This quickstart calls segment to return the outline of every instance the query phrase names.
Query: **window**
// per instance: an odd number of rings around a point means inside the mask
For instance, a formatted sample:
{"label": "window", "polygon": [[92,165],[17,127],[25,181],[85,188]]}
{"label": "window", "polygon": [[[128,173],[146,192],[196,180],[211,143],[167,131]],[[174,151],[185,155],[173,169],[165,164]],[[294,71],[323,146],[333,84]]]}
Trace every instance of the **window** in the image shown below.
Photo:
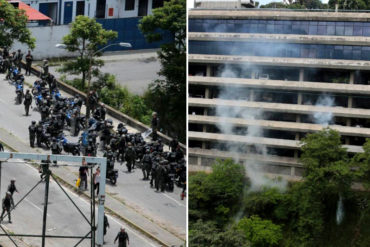
{"label": "window", "polygon": [[135,8],[135,0],[126,0],[125,5],[125,10],[134,10]]}

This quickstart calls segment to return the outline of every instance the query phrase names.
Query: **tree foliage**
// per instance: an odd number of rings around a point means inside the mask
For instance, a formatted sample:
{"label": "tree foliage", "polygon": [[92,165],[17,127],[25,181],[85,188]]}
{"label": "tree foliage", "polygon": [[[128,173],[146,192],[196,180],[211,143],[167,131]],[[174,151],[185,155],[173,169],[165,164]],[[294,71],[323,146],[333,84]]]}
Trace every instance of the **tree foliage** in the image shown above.
{"label": "tree foliage", "polygon": [[157,53],[161,62],[161,69],[158,74],[166,78],[162,80],[157,80],[152,83],[147,94],[147,97],[152,109],[156,110],[161,120],[161,124],[167,133],[173,136],[177,135],[181,141],[185,141],[186,133],[186,0],[172,0],[164,2],[164,6],[153,10],[153,15],[146,16],[140,22],[139,27],[145,36],[148,42],[158,41],[163,39],[163,33],[157,31],[160,29],[170,33],[173,38],[173,42],[161,45],[161,50]]}
{"label": "tree foliage", "polygon": [[338,8],[340,9],[347,10],[364,10],[369,9],[370,5],[369,7],[370,2],[369,1],[359,0],[329,0],[328,4],[330,8],[334,9],[335,8],[335,4],[338,4]]}
{"label": "tree foliage", "polygon": [[203,173],[191,177],[189,191],[191,199],[189,203],[189,217],[195,220],[199,217],[206,219],[214,219],[216,223],[221,225],[229,221],[231,216],[237,211],[239,202],[245,185],[245,171],[243,166],[234,163],[230,160],[218,161],[212,167],[212,173],[207,175]]}
{"label": "tree foliage", "polygon": [[328,128],[327,128],[319,132],[307,135],[302,141],[302,148],[301,146],[302,153],[301,160],[305,169],[305,182],[310,185],[317,194],[325,197],[325,196],[342,194],[349,191],[353,177],[351,170],[348,154],[345,148],[342,147],[341,138],[338,132]]}
{"label": "tree foliage", "polygon": [[238,224],[238,228],[246,235],[246,239],[250,241],[252,246],[259,247],[268,247],[279,246],[279,243],[283,237],[282,230],[280,226],[273,223],[269,220],[262,219],[258,216],[255,215],[248,218],[242,218]]}
{"label": "tree foliage", "polygon": [[12,4],[8,3],[8,1],[4,0],[0,0],[0,47],[11,47],[14,41],[18,41],[27,45],[31,49],[35,48],[35,38],[33,38],[30,31],[27,27],[28,18],[25,13],[25,11],[14,8]]}
{"label": "tree foliage", "polygon": [[281,2],[272,2],[261,6],[261,8],[279,8],[298,9],[322,9],[326,7],[324,6],[320,0],[301,0],[292,2],[291,0],[290,4],[286,4]]}
{"label": "tree foliage", "polygon": [[[75,21],[72,23],[71,30],[69,34],[63,37],[63,44],[65,44],[68,51],[72,52],[76,52],[80,55],[74,60],[71,60],[63,64],[63,67],[59,70],[62,72],[68,72],[72,74],[82,74],[81,87],[84,88],[85,86],[85,81],[87,74],[89,70],[90,62],[90,57],[101,54],[95,54],[96,51],[98,51],[99,47],[107,44],[111,40],[117,38],[117,32],[110,30],[105,30],[100,23],[97,23],[95,19],[92,19],[86,16],[80,16],[82,15],[76,17]],[[93,67],[93,74],[98,76],[98,68],[104,65],[104,62],[102,60],[92,59],[91,64]]]}
{"label": "tree foliage", "polygon": [[202,247],[206,246],[213,247],[225,246],[230,247],[249,247],[251,246],[247,240],[246,236],[242,231],[235,227],[228,227],[224,230],[219,228],[215,222],[198,220],[198,221],[192,224],[189,231],[189,246],[196,247]]}
{"label": "tree foliage", "polygon": [[[114,75],[107,73],[102,74],[100,73],[95,81],[92,82],[91,88],[95,90],[100,97],[100,101],[136,119],[145,124],[149,125],[150,123],[152,110],[145,104],[145,98],[134,94],[130,93],[126,87],[124,87],[117,83]],[[81,87],[81,79],[76,78],[71,81],[66,80],[65,77],[60,78],[65,82],[80,90],[84,90]]]}
{"label": "tree foliage", "polygon": [[[264,187],[259,191],[250,191],[243,195],[243,199],[238,198],[237,194],[242,195],[242,185],[232,187],[240,180],[233,181],[237,173],[244,174],[243,169],[232,168],[232,162],[228,165],[224,162],[217,162],[212,174],[198,173],[189,177],[189,238],[191,246],[236,246],[243,240],[252,246],[316,247],[321,246],[367,246],[370,240],[370,191],[354,191],[351,187],[355,182],[364,185],[366,189],[370,189],[370,138],[363,146],[364,152],[356,154],[351,158],[346,149],[342,147],[341,137],[338,132],[327,128],[316,133],[308,134],[301,142],[301,161],[305,169],[302,181],[289,183],[285,190]],[[342,197],[344,217],[341,223],[337,222],[338,199]],[[228,238],[228,242],[217,242],[221,245],[214,245],[215,241],[223,238]],[[231,235],[226,234],[231,228],[235,233],[235,238]],[[243,239],[238,236],[242,231]],[[225,233],[221,238],[220,232]]]}

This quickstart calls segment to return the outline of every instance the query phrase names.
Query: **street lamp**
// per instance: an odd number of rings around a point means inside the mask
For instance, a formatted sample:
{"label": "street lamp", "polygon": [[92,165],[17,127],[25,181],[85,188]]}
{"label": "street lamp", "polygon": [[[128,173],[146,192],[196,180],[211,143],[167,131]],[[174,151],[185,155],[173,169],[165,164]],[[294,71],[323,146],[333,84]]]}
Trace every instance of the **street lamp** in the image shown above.
{"label": "street lamp", "polygon": [[[89,96],[90,90],[91,78],[92,62],[93,56],[94,56],[98,53],[111,46],[117,45],[123,47],[130,48],[132,47],[131,43],[119,42],[120,43],[116,43],[110,44],[94,52],[89,54],[89,65],[88,78],[88,82],[86,98],[86,111],[85,127],[87,130],[88,126],[88,120],[90,116],[90,108],[88,96]],[[64,44],[56,44],[55,47],[63,49],[65,49],[68,47]]]}

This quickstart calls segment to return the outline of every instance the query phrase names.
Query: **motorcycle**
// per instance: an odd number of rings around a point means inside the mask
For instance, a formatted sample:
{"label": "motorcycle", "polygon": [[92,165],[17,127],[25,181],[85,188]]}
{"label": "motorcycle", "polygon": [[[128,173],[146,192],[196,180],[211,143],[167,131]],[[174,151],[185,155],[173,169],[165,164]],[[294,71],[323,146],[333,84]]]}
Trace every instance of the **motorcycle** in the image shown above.
{"label": "motorcycle", "polygon": [[67,143],[63,143],[63,149],[65,152],[69,154],[70,152],[74,157],[75,155],[80,156],[80,144],[78,143],[71,143],[65,142]]}
{"label": "motorcycle", "polygon": [[15,79],[18,74],[18,68],[14,67],[10,67],[10,75],[9,80],[10,78],[11,83],[14,83]]}
{"label": "motorcycle", "polygon": [[109,179],[112,185],[115,185],[117,181],[118,175],[118,170],[116,169],[108,169],[106,173],[106,178]]}

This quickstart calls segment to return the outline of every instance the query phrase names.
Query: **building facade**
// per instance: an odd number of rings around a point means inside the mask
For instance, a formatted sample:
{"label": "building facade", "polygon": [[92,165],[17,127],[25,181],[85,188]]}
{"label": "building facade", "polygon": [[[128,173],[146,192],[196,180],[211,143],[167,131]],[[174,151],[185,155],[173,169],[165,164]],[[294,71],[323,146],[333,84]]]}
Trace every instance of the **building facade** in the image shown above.
{"label": "building facade", "polygon": [[344,145],[352,155],[362,151],[362,145],[370,134],[370,13],[352,13],[301,11],[231,10],[218,10],[194,9],[189,12],[189,134],[189,164],[192,169],[205,168],[212,164],[215,158],[232,158],[248,163],[256,163],[264,172],[292,176],[302,176],[303,169],[299,161],[301,140],[306,134],[318,131],[327,126],[340,132]]}
{"label": "building facade", "polygon": [[152,13],[152,9],[163,6],[163,0],[24,0],[23,2],[29,5],[52,19],[54,24],[68,24],[74,20],[77,15],[84,15],[92,18],[103,19],[121,18],[132,17],[137,17],[149,15]]}

